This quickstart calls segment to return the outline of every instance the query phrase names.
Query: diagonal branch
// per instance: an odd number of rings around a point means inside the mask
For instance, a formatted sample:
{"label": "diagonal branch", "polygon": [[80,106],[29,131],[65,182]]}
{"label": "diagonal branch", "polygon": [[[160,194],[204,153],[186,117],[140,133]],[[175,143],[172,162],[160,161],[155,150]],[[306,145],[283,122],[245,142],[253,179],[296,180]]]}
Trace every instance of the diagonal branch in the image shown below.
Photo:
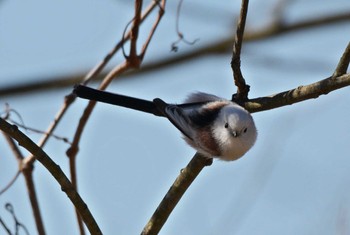
{"label": "diagonal branch", "polygon": [[[159,8],[158,15],[154,24],[150,32],[148,37],[145,42],[140,53],[140,59],[143,60],[145,54],[153,36],[163,15],[164,15],[166,1],[164,0],[162,0],[158,5]],[[156,0],[155,2],[157,2]],[[158,1],[159,3],[159,0]]]}
{"label": "diagonal branch", "polygon": [[194,180],[199,174],[204,167],[212,164],[212,159],[204,157],[198,153],[196,154],[185,168],[181,170],[180,174],[177,178],[161,202],[149,221],[144,228],[141,234],[143,235],[158,234],[162,227],[177,204],[186,191]]}
{"label": "diagonal branch", "polygon": [[16,140],[18,143],[34,155],[37,160],[44,165],[46,169],[47,169],[60,185],[63,192],[65,192],[71,201],[79,211],[83,219],[91,234],[102,234],[102,233],[87,206],[80,196],[76,191],[73,186],[69,180],[58,165],[37,145],[30,139],[25,135],[15,126],[8,123],[4,119],[0,118],[0,129]]}

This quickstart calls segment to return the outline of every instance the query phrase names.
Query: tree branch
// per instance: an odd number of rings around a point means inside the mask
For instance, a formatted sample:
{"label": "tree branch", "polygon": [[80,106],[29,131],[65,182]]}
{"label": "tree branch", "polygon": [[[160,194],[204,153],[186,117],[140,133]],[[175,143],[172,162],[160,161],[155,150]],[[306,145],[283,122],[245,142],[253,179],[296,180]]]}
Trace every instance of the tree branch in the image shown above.
{"label": "tree branch", "polygon": [[157,17],[153,25],[148,37],[145,42],[140,53],[140,57],[142,61],[143,59],[145,54],[153,36],[163,15],[164,15],[164,11],[166,2],[165,0],[160,1],[160,3],[159,4],[159,0],[158,1],[159,6],[158,4],[159,9]]}
{"label": "tree branch", "polygon": [[[33,178],[33,164],[24,164],[23,162],[25,158],[24,157],[22,153],[14,141],[11,136],[4,132],[3,133],[15,156],[18,163],[18,172],[15,177],[6,188],[7,189],[12,185],[19,175],[21,171],[22,172],[24,177],[31,206],[38,233],[40,235],[44,235],[45,233],[44,222],[43,224],[42,216],[40,210],[38,199]],[[0,194],[4,192],[3,190]]]}
{"label": "tree branch", "polygon": [[185,168],[181,170],[180,174],[177,178],[161,202],[149,221],[144,228],[141,234],[144,235],[158,234],[158,233],[179,201],[188,188],[204,167],[212,164],[212,159],[204,157],[198,153],[196,154]]}
{"label": "tree branch", "polygon": [[315,83],[310,84],[305,86],[300,86],[296,88],[276,94],[269,96],[262,97],[248,100],[244,105],[247,110],[252,113],[257,112],[264,111],[280,107],[297,103],[306,100],[319,97],[320,95],[324,95],[330,92],[350,85],[350,74],[346,74],[338,77],[330,77]]}
{"label": "tree branch", "polygon": [[242,0],[242,2],[239,20],[237,26],[235,38],[234,40],[233,51],[231,62],[231,66],[233,73],[235,85],[237,86],[237,90],[236,97],[234,97],[238,100],[246,100],[248,96],[249,89],[249,85],[247,85],[241,71],[241,51],[246,20],[248,9],[249,0]]}
{"label": "tree branch", "polygon": [[345,50],[342,56],[332,77],[337,77],[342,75],[346,73],[350,62],[350,42],[349,42],[346,49]]}
{"label": "tree branch", "polygon": [[76,191],[73,186],[69,180],[57,164],[38,146],[30,139],[20,131],[17,127],[6,122],[4,119],[0,118],[0,129],[16,140],[17,142],[35,156],[35,157],[40,163],[44,165],[46,169],[47,169],[60,185],[62,190],[66,193],[69,198],[74,205],[79,211],[83,219],[91,234],[102,234],[102,233],[87,206],[80,196]]}

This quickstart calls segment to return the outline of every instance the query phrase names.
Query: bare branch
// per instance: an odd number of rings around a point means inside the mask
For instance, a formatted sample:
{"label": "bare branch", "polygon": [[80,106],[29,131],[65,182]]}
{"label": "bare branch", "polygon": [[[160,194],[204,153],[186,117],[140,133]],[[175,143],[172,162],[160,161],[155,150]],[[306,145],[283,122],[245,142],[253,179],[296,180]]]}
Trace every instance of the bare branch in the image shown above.
{"label": "bare branch", "polygon": [[238,100],[246,100],[248,96],[249,89],[249,85],[247,85],[241,71],[241,51],[246,20],[248,9],[249,0],[242,0],[240,15],[236,31],[235,39],[234,40],[233,53],[231,61],[231,67],[233,71],[234,78],[235,84],[237,87],[237,93],[235,98]]}
{"label": "bare branch", "polygon": [[132,62],[133,63],[135,59],[135,66],[139,67],[138,66],[140,62],[139,61],[137,53],[137,43],[139,28],[141,22],[141,18],[142,2],[144,1],[140,0],[135,0],[135,13],[132,27],[131,31],[130,42],[130,59]]}
{"label": "bare branch", "polygon": [[11,137],[7,134],[3,132],[3,134],[5,138],[8,143],[9,146],[14,154],[15,157],[18,163],[19,169],[20,170],[22,170],[22,161],[24,158],[23,154],[22,153],[16,144]]}
{"label": "bare branch", "polygon": [[22,162],[24,158],[23,155],[18,147],[10,136],[4,132],[2,132],[9,146],[14,154],[15,157],[17,161],[18,167],[17,173],[16,174],[4,188],[0,191],[0,195],[7,191],[14,183],[20,174],[22,170]]}
{"label": "bare branch", "polygon": [[161,202],[149,221],[144,228],[141,234],[143,235],[158,234],[158,233],[179,201],[191,184],[205,166],[208,166],[212,164],[212,159],[204,157],[198,153],[196,154],[185,168],[181,170],[179,175]]}
{"label": "bare branch", "polygon": [[34,218],[36,223],[37,231],[39,235],[46,235],[45,230],[40,209],[37,195],[33,178],[33,164],[29,164],[30,167],[25,167],[21,170],[24,176],[31,205],[33,213]]}
{"label": "bare branch", "polygon": [[[145,42],[140,53],[140,57],[142,61],[152,38],[158,25],[159,24],[162,17],[163,16],[166,2],[165,0],[162,0],[158,5],[159,8],[158,15],[154,24],[150,32],[148,37]],[[159,0],[158,1],[159,3]]]}
{"label": "bare branch", "polygon": [[16,158],[18,163],[18,171],[16,175],[6,187],[1,191],[0,195],[8,189],[15,181],[18,177],[21,172],[23,173],[26,185],[27,185],[27,190],[31,204],[32,210],[36,225],[38,234],[40,235],[44,235],[45,234],[45,230],[41,214],[39,207],[39,204],[32,175],[33,171],[33,165],[32,163],[24,164],[24,157],[20,150],[11,136],[4,132],[3,133]]}
{"label": "bare branch", "polygon": [[34,155],[37,160],[44,165],[46,169],[47,169],[60,185],[62,190],[66,193],[69,198],[74,205],[79,211],[83,219],[91,234],[102,234],[102,233],[87,206],[80,196],[76,191],[69,180],[57,164],[37,145],[30,139],[25,135],[15,126],[8,123],[4,119],[0,118],[0,129],[9,135],[13,138],[22,146]]}
{"label": "bare branch", "polygon": [[318,97],[321,95],[328,94],[328,93],[337,89],[345,87],[350,85],[350,74],[346,74],[338,77],[330,77],[315,83],[310,84],[305,86],[300,86],[296,88],[276,94],[269,96],[252,99],[248,100],[244,105],[247,110],[252,113],[257,112],[268,110],[284,106],[289,105],[309,99]]}

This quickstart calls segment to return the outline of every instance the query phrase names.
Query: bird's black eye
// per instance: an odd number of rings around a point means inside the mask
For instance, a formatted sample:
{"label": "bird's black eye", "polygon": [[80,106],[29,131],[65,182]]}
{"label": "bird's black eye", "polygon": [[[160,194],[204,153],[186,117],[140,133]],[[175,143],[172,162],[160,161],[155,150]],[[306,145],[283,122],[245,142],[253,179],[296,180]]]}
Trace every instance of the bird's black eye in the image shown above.
{"label": "bird's black eye", "polygon": [[247,132],[247,128],[244,128],[243,132],[246,133]]}
{"label": "bird's black eye", "polygon": [[225,126],[223,127],[228,128],[228,123],[225,123]]}

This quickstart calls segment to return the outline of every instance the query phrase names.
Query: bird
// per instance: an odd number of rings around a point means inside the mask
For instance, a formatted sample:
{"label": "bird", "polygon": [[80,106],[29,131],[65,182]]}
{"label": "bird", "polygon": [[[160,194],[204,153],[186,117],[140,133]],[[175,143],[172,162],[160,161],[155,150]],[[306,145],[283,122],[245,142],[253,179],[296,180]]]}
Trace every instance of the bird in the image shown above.
{"label": "bird", "polygon": [[186,143],[192,147],[205,157],[212,158],[216,158],[225,161],[232,161],[241,158],[246,152],[252,148],[257,138],[257,130],[253,118],[249,112],[235,102],[214,95],[201,92],[196,92],[189,95],[182,104],[173,104],[164,102],[161,98],[156,98],[151,101],[141,99],[95,89],[79,84],[74,87],[73,93],[78,97],[119,106],[153,114],[157,116],[165,117],[181,132]]}

